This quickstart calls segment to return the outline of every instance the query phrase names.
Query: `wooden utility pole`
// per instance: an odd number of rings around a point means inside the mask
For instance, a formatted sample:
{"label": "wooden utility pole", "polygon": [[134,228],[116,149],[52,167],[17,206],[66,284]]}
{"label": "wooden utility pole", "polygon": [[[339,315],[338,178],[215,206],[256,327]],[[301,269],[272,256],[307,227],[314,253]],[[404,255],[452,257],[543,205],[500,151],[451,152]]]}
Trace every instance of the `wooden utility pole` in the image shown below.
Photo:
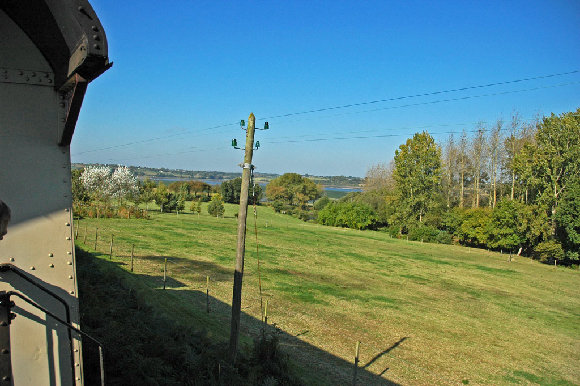
{"label": "wooden utility pole", "polygon": [[239,338],[241,311],[242,282],[243,276],[245,247],[246,223],[249,187],[252,164],[254,141],[255,121],[255,117],[252,112],[249,117],[246,135],[245,154],[243,168],[238,219],[237,249],[235,266],[233,290],[231,328],[229,348],[230,358],[232,365],[235,363]]}

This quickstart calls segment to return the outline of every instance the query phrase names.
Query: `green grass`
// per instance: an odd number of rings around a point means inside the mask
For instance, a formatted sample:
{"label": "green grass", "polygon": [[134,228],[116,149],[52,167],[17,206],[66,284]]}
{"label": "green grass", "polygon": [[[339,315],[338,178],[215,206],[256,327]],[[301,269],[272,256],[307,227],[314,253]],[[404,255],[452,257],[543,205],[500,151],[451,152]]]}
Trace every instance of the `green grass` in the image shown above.
{"label": "green grass", "polygon": [[[306,384],[334,384],[351,382],[354,345],[361,340],[361,378],[367,376],[367,384],[377,383],[378,378],[404,384],[504,383],[578,384],[580,357],[580,271],[540,264],[518,256],[511,264],[505,255],[455,246],[437,245],[393,239],[386,233],[325,227],[307,223],[259,206],[257,222],[263,296],[268,302],[268,320],[282,331],[281,344],[303,370]],[[80,222],[78,244],[90,252],[94,247],[94,227],[100,227],[99,258],[108,259],[110,235],[115,234],[115,261],[127,269],[131,245],[135,244],[135,274],[152,288],[162,288],[163,258],[168,257],[169,277],[178,283],[159,295],[164,299],[158,303],[183,323],[204,322],[215,339],[227,340],[236,242],[236,206],[226,205],[225,219],[209,217],[205,203],[202,214],[152,214],[150,220],[84,219]],[[242,319],[244,333],[252,336],[259,331],[260,307],[254,223],[250,206],[247,235],[242,311],[253,318]],[[191,292],[205,293],[206,275],[211,277],[210,293],[219,301],[208,320],[204,304],[189,299]],[[87,230],[87,243],[83,245],[85,226]]]}

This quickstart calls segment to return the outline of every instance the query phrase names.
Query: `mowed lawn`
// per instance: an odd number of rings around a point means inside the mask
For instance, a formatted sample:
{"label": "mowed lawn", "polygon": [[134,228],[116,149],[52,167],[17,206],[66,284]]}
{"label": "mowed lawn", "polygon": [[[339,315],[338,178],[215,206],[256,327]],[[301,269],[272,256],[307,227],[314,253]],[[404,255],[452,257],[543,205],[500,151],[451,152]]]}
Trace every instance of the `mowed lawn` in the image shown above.
{"label": "mowed lawn", "polygon": [[[365,384],[365,372],[381,376],[367,378],[367,383],[381,383],[381,379],[401,384],[580,384],[580,271],[544,265],[519,256],[509,263],[508,255],[454,246],[428,244],[392,239],[386,233],[324,227],[274,213],[270,208],[258,207],[257,225],[263,299],[268,301],[268,322],[280,329],[281,345],[301,367],[307,384],[347,384],[352,382],[352,366],[356,341],[360,341],[361,384]],[[228,340],[237,226],[237,206],[227,204],[225,218],[209,217],[206,203],[201,215],[189,213],[171,214],[152,213],[150,220],[82,219],[78,228],[77,245],[90,252],[94,250],[95,228],[99,228],[98,257],[108,261],[111,233],[114,237],[113,261],[128,269],[131,246],[135,247],[135,275],[152,288],[162,288],[164,258],[168,258],[167,291],[155,291],[162,307],[184,323],[200,324],[218,339]],[[242,330],[249,335],[259,334],[261,317],[253,210],[249,207],[242,312],[255,318],[242,318]],[[207,316],[205,306],[206,276],[210,276],[211,313]]]}

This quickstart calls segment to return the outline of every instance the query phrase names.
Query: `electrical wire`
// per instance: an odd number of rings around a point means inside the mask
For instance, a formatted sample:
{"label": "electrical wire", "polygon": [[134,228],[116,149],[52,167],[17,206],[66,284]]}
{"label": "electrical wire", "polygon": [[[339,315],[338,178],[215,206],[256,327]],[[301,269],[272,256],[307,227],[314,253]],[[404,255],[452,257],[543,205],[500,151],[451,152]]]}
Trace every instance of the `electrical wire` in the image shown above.
{"label": "electrical wire", "polygon": [[[514,80],[490,83],[486,84],[462,87],[454,89],[441,90],[432,92],[381,99],[370,101],[353,103],[342,105],[282,114],[258,119],[265,120],[295,116],[349,108],[393,101],[444,94],[464,91],[518,83],[575,74],[580,72],[580,69],[571,71],[518,79]],[[569,83],[552,86],[539,87],[525,90],[508,91],[477,96],[468,96],[456,98],[398,106],[387,107],[376,109],[347,113],[345,114],[358,114],[370,112],[439,103],[464,100],[486,96],[506,95],[511,93],[532,91],[544,88],[556,87],[579,83],[578,81]],[[101,151],[117,149],[140,144],[153,142],[170,138],[183,136],[195,129],[187,129],[178,133],[163,136],[159,136],[131,142],[82,151],[72,154],[74,156]],[[216,129],[229,127],[238,124],[238,122],[233,123],[226,123],[201,129],[197,132],[210,131],[215,131]],[[339,114],[332,116],[346,115],[344,114]]]}
{"label": "electrical wire", "polygon": [[[406,137],[414,133],[419,129],[427,129],[431,127],[466,126],[488,123],[485,121],[477,121],[477,122],[443,124],[422,124],[421,126],[390,128],[381,129],[377,135],[370,135],[362,136],[358,135],[348,136],[320,137],[296,139],[284,139],[287,138],[296,138],[294,137],[277,137],[277,140],[267,142],[271,144],[284,144],[299,143],[314,142],[337,141],[359,139],[368,139]],[[146,158],[156,158],[164,156],[173,156],[187,153],[198,152],[213,152],[230,148],[224,145],[219,147],[211,148],[196,148],[192,150],[157,154],[145,156],[140,156],[137,158],[112,158],[108,160],[112,162],[140,160]],[[448,134],[475,133],[480,129],[460,130],[434,131],[427,131],[432,136]],[[338,132],[337,134],[350,134],[374,132],[378,130],[361,130],[359,131],[354,131]],[[537,119],[536,117],[526,119],[522,118],[521,122],[531,122]],[[507,127],[500,130],[502,132],[512,131],[512,128]],[[397,133],[385,133],[385,131],[397,131]],[[571,113],[575,116],[580,114]]]}
{"label": "electrical wire", "polygon": [[323,108],[303,111],[301,112],[288,113],[259,119],[264,120],[307,114],[339,109],[361,106],[373,104],[400,100],[421,97],[464,91],[475,89],[511,84],[529,81],[574,74],[580,72],[580,70],[574,70],[568,72],[544,75],[507,81],[497,82],[481,85],[469,86],[452,89],[431,92],[425,93],[421,93],[404,96],[382,99],[364,102],[353,103],[344,105]]}
{"label": "electrical wire", "polygon": [[[333,115],[335,116],[366,113],[390,109],[395,109],[450,102],[486,97],[495,96],[534,91],[551,88],[560,87],[576,84],[580,84],[580,81],[576,82],[569,82],[544,86],[540,86],[531,88],[476,95],[445,99],[394,106],[362,111],[342,113]],[[397,137],[409,134],[407,133],[400,133],[398,134],[384,134],[373,136],[360,136],[340,137],[305,139],[296,139],[284,141],[273,141],[268,143],[289,143],[312,142],[316,142],[334,140],[363,139],[378,138]],[[115,160],[122,160],[127,161],[148,158],[155,158],[163,156],[173,156],[186,153],[208,151],[211,149],[199,149],[195,148],[192,150],[187,150],[178,152],[174,152],[149,155],[136,158],[109,159],[110,161]],[[214,148],[210,150],[219,150],[227,148],[227,146]],[[230,126],[233,124],[216,126],[217,129],[225,126]],[[449,131],[442,134],[452,134],[458,132]]]}

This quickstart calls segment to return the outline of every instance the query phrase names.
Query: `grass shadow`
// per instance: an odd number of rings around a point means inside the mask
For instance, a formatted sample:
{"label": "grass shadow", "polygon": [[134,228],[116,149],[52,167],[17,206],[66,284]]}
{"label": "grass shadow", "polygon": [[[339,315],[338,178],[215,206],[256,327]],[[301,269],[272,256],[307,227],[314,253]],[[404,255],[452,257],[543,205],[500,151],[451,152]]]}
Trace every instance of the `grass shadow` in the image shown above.
{"label": "grass shadow", "polygon": [[[230,305],[210,296],[209,300],[211,313],[206,312],[207,297],[205,291],[182,288],[187,285],[177,280],[168,282],[165,291],[159,289],[159,285],[162,281],[162,276],[134,274],[124,269],[118,264],[105,258],[100,259],[87,252],[78,249],[77,254],[77,264],[83,273],[82,266],[88,264],[96,265],[97,269],[113,277],[115,281],[124,283],[125,292],[134,294],[130,296],[119,294],[118,296],[129,298],[137,296],[148,301],[153,313],[163,313],[165,318],[163,329],[180,331],[186,329],[210,332],[205,334],[206,338],[198,344],[207,346],[209,338],[210,345],[223,346],[228,334],[231,311]],[[295,335],[290,334],[273,325],[265,326],[263,322],[246,313],[242,313],[241,329],[246,338],[242,338],[240,346],[242,350],[251,352],[252,348],[247,346],[248,338],[256,338],[264,332],[276,337],[284,355],[288,356],[295,373],[307,384],[331,385],[352,383],[354,363],[343,359],[301,340],[300,336],[308,333],[308,331]],[[376,356],[364,366],[358,368],[357,381],[359,385],[397,385],[383,374],[377,375],[367,370],[367,367],[403,342],[405,337],[395,344]],[[128,364],[122,365],[114,360],[123,360],[122,356],[115,356],[107,361],[107,380],[112,381],[125,375],[116,373],[126,371]],[[172,339],[165,339],[155,349],[155,353],[145,350],[143,362],[152,361],[161,353],[171,353],[176,341]],[[88,330],[108,343],[112,340],[100,335],[108,333],[108,329],[97,317],[84,325]],[[114,320],[115,328],[119,330],[130,331],[135,334],[140,333],[132,318],[128,318],[125,325],[120,325],[121,321]],[[120,353],[133,350],[124,346],[117,331],[113,340],[114,347],[106,347],[109,353],[113,350]],[[191,314],[189,325],[184,326],[177,321],[174,312],[185,312]],[[156,306],[162,303],[171,304],[178,298],[180,310],[168,310]],[[99,307],[107,309],[106,301],[110,297],[93,294],[89,296],[98,296]],[[220,363],[215,361],[204,366],[214,366],[211,371],[219,373]],[[259,384],[252,381],[254,375],[251,371],[244,375],[249,377],[249,384]],[[220,326],[222,332],[213,332],[210,326]],[[140,365],[140,371],[149,371],[150,366]],[[82,311],[85,294],[81,291],[80,298]],[[131,342],[148,340],[133,336]],[[128,307],[132,310],[141,307],[132,303]],[[208,347],[198,347],[200,352],[208,351]],[[170,362],[182,362],[179,357],[172,360],[170,355]],[[117,306],[111,306],[121,312],[126,312]],[[79,282],[87,279],[81,276]],[[96,367],[88,362],[87,366]],[[209,269],[207,264],[201,265]],[[238,372],[243,375],[244,370]]]}

